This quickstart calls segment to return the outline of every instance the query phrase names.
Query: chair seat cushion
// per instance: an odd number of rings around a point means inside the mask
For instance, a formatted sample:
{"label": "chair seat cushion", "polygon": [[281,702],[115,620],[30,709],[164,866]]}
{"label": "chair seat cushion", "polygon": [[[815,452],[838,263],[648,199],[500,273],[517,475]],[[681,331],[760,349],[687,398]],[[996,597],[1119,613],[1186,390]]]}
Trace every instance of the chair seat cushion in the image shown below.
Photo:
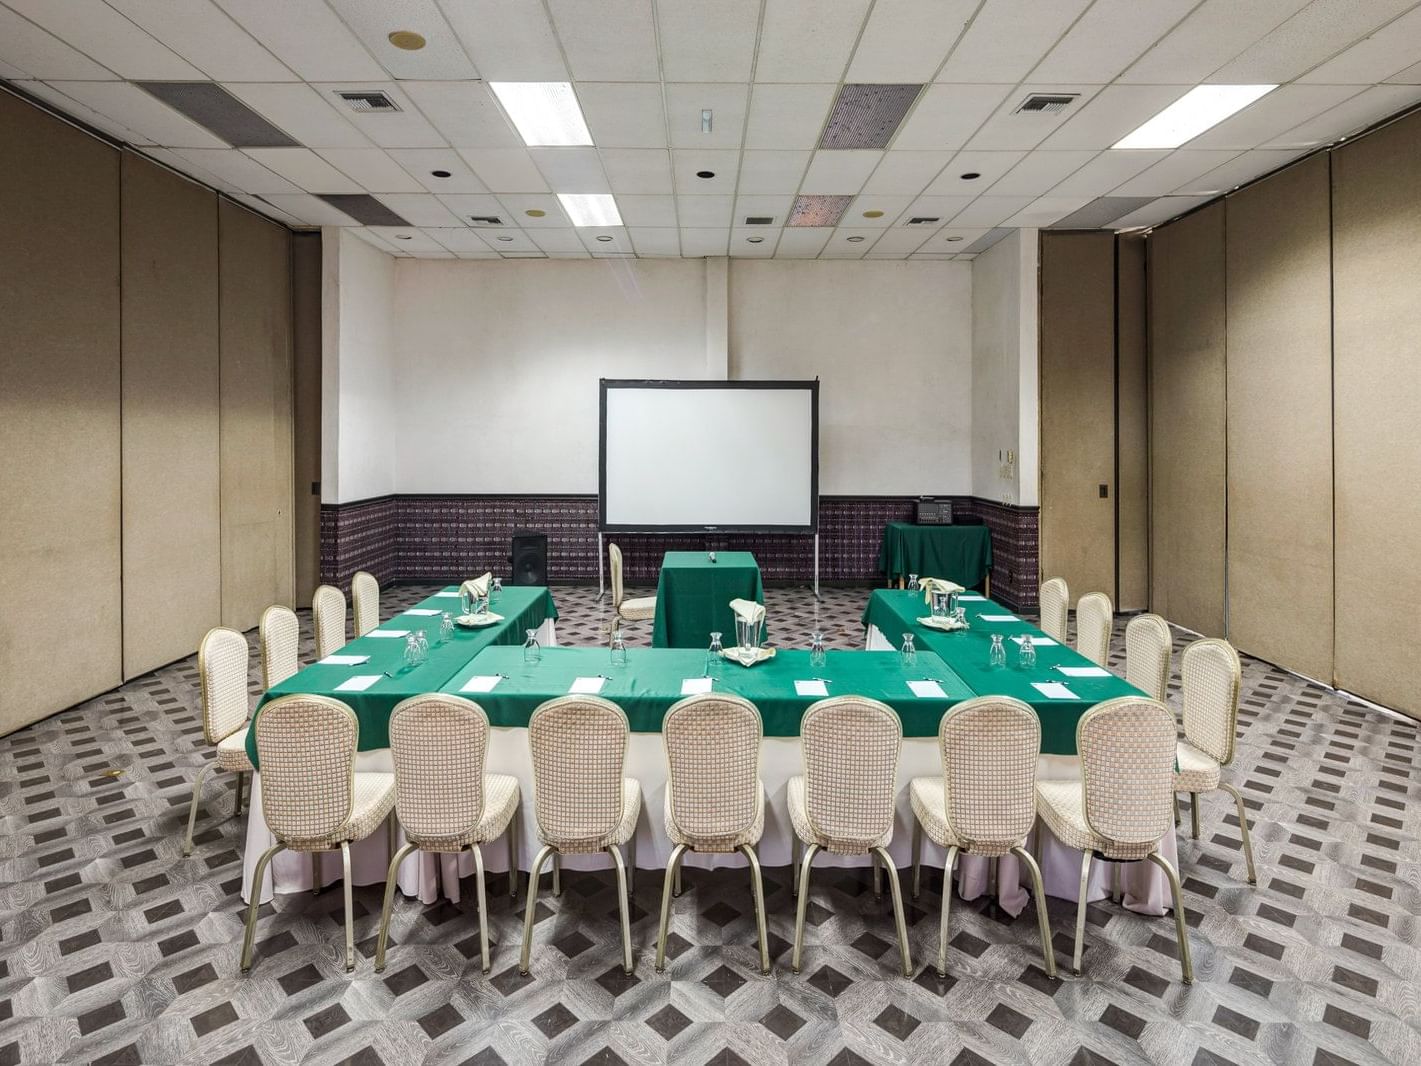
{"label": "chair seat cushion", "polygon": [[756,808],[752,822],[744,831],[737,834],[717,836],[692,836],[683,832],[673,819],[671,787],[667,784],[664,815],[665,833],[673,845],[685,845],[698,852],[731,852],[743,845],[755,845],[763,834],[764,822],[765,792],[762,780],[757,782]]}
{"label": "chair seat cushion", "polygon": [[639,597],[641,598],[624,599],[617,611],[620,617],[626,620],[633,621],[651,620],[655,617],[656,597]]}
{"label": "chair seat cushion", "polygon": [[787,788],[787,801],[793,829],[798,837],[804,842],[817,844],[826,850],[838,854],[861,854],[876,847],[887,847],[892,838],[892,824],[881,837],[865,846],[860,842],[837,841],[816,832],[810,820],[807,808],[807,796],[804,776],[795,776],[789,780]]}
{"label": "chair seat cushion", "polygon": [[286,838],[281,841],[289,850],[302,851],[328,850],[337,847],[342,843],[360,840],[372,834],[395,807],[395,774],[388,772],[357,772],[353,775],[353,800],[350,815],[345,824],[328,836],[311,838]]}
{"label": "chair seat cushion", "polygon": [[520,800],[520,790],[517,778],[510,775],[484,774],[484,807],[482,816],[477,826],[461,834],[439,837],[426,837],[406,831],[406,839],[418,845],[422,850],[437,852],[458,852],[477,844],[484,844],[502,835],[507,829],[517,810]]}
{"label": "chair seat cushion", "polygon": [[1084,787],[1080,781],[1037,781],[1037,812],[1057,840],[1067,847],[1083,851],[1096,851],[1112,859],[1129,860],[1143,859],[1158,847],[1158,841],[1142,844],[1125,844],[1112,841],[1098,835],[1091,830],[1086,820],[1084,802]]}
{"label": "chair seat cushion", "polygon": [[1177,746],[1177,767],[1175,775],[1174,787],[1176,792],[1204,793],[1218,788],[1221,778],[1221,765],[1209,755],[1185,741],[1180,741]]}
{"label": "chair seat cushion", "polygon": [[936,844],[943,847],[961,846],[946,818],[946,784],[944,779],[939,777],[913,778],[910,783],[910,803],[913,811],[927,836]]}
{"label": "chair seat cushion", "polygon": [[256,772],[246,753],[246,741],[249,727],[245,726],[218,742],[216,753],[216,764],[219,769],[236,772]]}
{"label": "chair seat cushion", "polygon": [[537,834],[541,843],[555,846],[561,853],[591,853],[601,851],[612,845],[620,846],[626,843],[634,834],[641,807],[642,793],[639,781],[633,778],[623,778],[623,808],[621,820],[608,835],[578,840],[553,840],[546,835],[541,824],[537,825]]}

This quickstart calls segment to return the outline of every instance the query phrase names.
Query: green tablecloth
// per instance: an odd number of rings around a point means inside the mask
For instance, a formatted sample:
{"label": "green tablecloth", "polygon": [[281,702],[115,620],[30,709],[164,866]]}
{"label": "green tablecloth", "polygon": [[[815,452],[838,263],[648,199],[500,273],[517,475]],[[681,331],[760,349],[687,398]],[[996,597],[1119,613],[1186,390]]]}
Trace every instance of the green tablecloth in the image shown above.
{"label": "green tablecloth", "polygon": [[[984,621],[981,616],[1013,614],[1007,609],[987,599],[963,599],[971,630],[947,634],[918,624],[915,620],[930,613],[921,593],[875,589],[861,618],[865,626],[875,625],[894,646],[901,645],[903,633],[912,633],[916,647],[937,652],[976,695],[1007,695],[1026,702],[1036,710],[1042,724],[1042,753],[1076,755],[1076,724],[1086,710],[1105,699],[1144,694],[1115,675],[1089,678],[1069,677],[1052,668],[1058,665],[1087,667],[1095,665],[1069,647],[1061,645],[1037,647],[1037,667],[1029,673],[1015,667],[1017,647],[1010,638],[1024,633],[1040,639],[1046,635],[1025,621]],[[1047,699],[1033,686],[1033,682],[1064,682],[1079,700]],[[1006,636],[1007,667],[989,667],[990,638],[994,632]]]}
{"label": "green tablecloth", "polygon": [[[723,661],[713,688],[749,699],[761,710],[765,736],[798,736],[802,712],[823,696],[799,696],[795,680],[824,679],[830,695],[865,695],[885,702],[899,713],[906,736],[936,736],[942,713],[971,694],[969,688],[936,654],[921,652],[913,670],[904,672],[898,652],[829,651],[825,667],[811,668],[808,651],[780,649],[773,660],[749,668]],[[545,648],[540,664],[526,666],[519,648],[493,647],[485,650],[446,684],[442,691],[458,694],[467,680],[475,676],[506,675],[490,693],[462,693],[482,706],[494,726],[525,727],[533,711],[544,701],[566,694],[576,677],[607,676],[600,695],[615,702],[627,713],[632,731],[659,732],[667,709],[682,698],[682,680],[704,676],[706,661],[702,649],[630,649],[627,666],[612,668],[607,648]],[[920,698],[911,693],[908,680],[938,679],[948,698]]]}
{"label": "green tablecloth", "polygon": [[728,602],[738,598],[764,603],[763,587],[757,563],[751,553],[742,551],[717,552],[717,561],[711,564],[705,552],[672,551],[665,553],[659,577],[652,646],[660,648],[707,648],[711,631],[721,632],[726,647],[735,645],[735,620]]}
{"label": "green tablecloth", "polygon": [[992,550],[989,528],[984,525],[920,525],[904,522],[890,522],[885,527],[877,563],[878,567],[890,580],[910,574],[943,578],[970,588],[979,587],[992,569]]}
{"label": "green tablecloth", "polygon": [[[437,690],[472,659],[491,645],[523,645],[527,629],[537,629],[545,620],[558,618],[551,592],[545,587],[506,585],[489,610],[505,617],[501,623],[478,629],[457,628],[447,644],[438,645],[440,617],[399,614],[382,623],[381,630],[425,630],[431,642],[428,661],[411,670],[404,666],[404,638],[362,637],[350,642],[336,654],[370,656],[365,664],[350,666],[312,664],[266,692],[257,709],[274,699],[293,694],[311,694],[335,697],[353,708],[360,723],[359,751],[388,748],[388,719],[396,704],[409,697]],[[458,614],[460,602],[455,585],[442,590],[454,596],[434,595],[418,603],[415,609],[433,608]],[[385,673],[391,673],[363,691],[336,691],[339,684],[355,676]],[[249,758],[257,765],[255,729],[250,729],[246,745]]]}

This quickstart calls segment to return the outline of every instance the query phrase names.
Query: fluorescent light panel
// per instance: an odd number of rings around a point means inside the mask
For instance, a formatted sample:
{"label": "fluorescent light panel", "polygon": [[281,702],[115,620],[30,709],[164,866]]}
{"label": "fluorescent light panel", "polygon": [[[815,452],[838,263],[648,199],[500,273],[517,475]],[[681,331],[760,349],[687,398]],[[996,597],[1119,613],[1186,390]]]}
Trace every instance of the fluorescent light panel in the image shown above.
{"label": "fluorescent light panel", "polygon": [[1272,84],[1254,85],[1201,85],[1187,93],[1112,146],[1116,149],[1173,149],[1191,140],[1246,107],[1277,87]]}
{"label": "fluorescent light panel", "polygon": [[529,146],[592,146],[593,142],[571,84],[566,82],[490,82],[490,86],[525,142]]}
{"label": "fluorescent light panel", "polygon": [[609,194],[582,194],[558,193],[558,198],[565,212],[575,227],[595,227],[622,226],[622,220],[613,196]]}

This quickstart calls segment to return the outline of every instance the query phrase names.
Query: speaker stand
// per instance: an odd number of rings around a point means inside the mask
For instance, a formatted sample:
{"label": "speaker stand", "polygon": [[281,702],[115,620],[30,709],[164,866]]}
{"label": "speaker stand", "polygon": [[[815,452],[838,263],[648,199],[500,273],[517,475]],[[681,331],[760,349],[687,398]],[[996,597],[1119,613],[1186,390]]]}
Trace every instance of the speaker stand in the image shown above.
{"label": "speaker stand", "polygon": [[599,530],[598,537],[598,573],[599,577],[598,594],[597,598],[599,602],[604,598],[605,592],[605,561],[606,557],[604,548],[603,537],[603,533]]}
{"label": "speaker stand", "polygon": [[820,560],[819,555],[819,535],[816,529],[814,536],[814,584],[813,589],[816,599],[820,598],[819,575]]}

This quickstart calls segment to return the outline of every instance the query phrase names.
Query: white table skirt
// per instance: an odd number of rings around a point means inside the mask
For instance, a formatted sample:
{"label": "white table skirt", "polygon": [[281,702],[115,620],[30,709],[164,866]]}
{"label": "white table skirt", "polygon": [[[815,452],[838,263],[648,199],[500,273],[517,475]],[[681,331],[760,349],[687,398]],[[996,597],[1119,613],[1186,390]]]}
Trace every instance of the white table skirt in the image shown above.
{"label": "white table skirt", "polygon": [[[637,868],[663,870],[673,848],[663,831],[667,762],[661,734],[632,733],[627,750],[626,774],[641,781],[644,802],[636,833]],[[763,865],[788,866],[793,832],[787,808],[787,780],[803,772],[799,738],[768,737],[762,742],[761,774],[767,793],[764,834],[757,850]],[[487,758],[487,771],[515,775],[521,784],[519,868],[527,871],[539,847],[532,812],[532,768],[526,728],[493,728]],[[894,835],[889,850],[900,870],[910,867],[913,817],[908,797],[908,781],[917,776],[939,776],[942,771],[936,738],[905,738],[898,768],[898,796]],[[418,852],[403,861],[397,880],[402,893],[432,904],[441,894],[458,903],[461,895],[460,879],[473,874],[472,855],[434,855]],[[1168,886],[1159,870],[1143,862],[1125,866],[1122,878],[1126,905],[1143,913],[1162,914],[1168,909]],[[1043,830],[1042,874],[1049,894],[1075,900],[1078,888],[1080,852],[1064,848]],[[352,878],[356,885],[384,883],[389,859],[387,833],[382,829],[352,846]],[[311,889],[311,862],[306,855],[283,852],[275,856],[262,888],[261,902],[272,899],[272,878],[281,894]],[[253,781],[244,866],[242,897],[249,901],[256,860],[274,841],[262,817],[259,773]],[[1014,857],[1001,860],[998,888],[1000,905],[1015,915],[1024,909],[1028,900]],[[967,858],[959,862],[959,887],[964,898],[973,899],[987,889],[987,861]],[[1046,755],[1039,772],[1042,777],[1078,777],[1077,759]],[[688,853],[683,864],[692,867],[744,866],[743,857]],[[507,872],[506,841],[499,840],[483,848],[486,873]],[[388,748],[358,753],[356,770],[393,770]],[[565,856],[564,870],[611,868],[606,855]],[[1108,896],[1111,875],[1103,862],[1092,871],[1090,899]],[[342,875],[338,852],[320,857],[323,883],[335,883]],[[869,857],[840,857],[821,852],[815,866],[869,866]],[[925,838],[923,856],[924,870],[940,870],[946,853]],[[1173,834],[1162,841],[1162,853],[1175,860]]]}

